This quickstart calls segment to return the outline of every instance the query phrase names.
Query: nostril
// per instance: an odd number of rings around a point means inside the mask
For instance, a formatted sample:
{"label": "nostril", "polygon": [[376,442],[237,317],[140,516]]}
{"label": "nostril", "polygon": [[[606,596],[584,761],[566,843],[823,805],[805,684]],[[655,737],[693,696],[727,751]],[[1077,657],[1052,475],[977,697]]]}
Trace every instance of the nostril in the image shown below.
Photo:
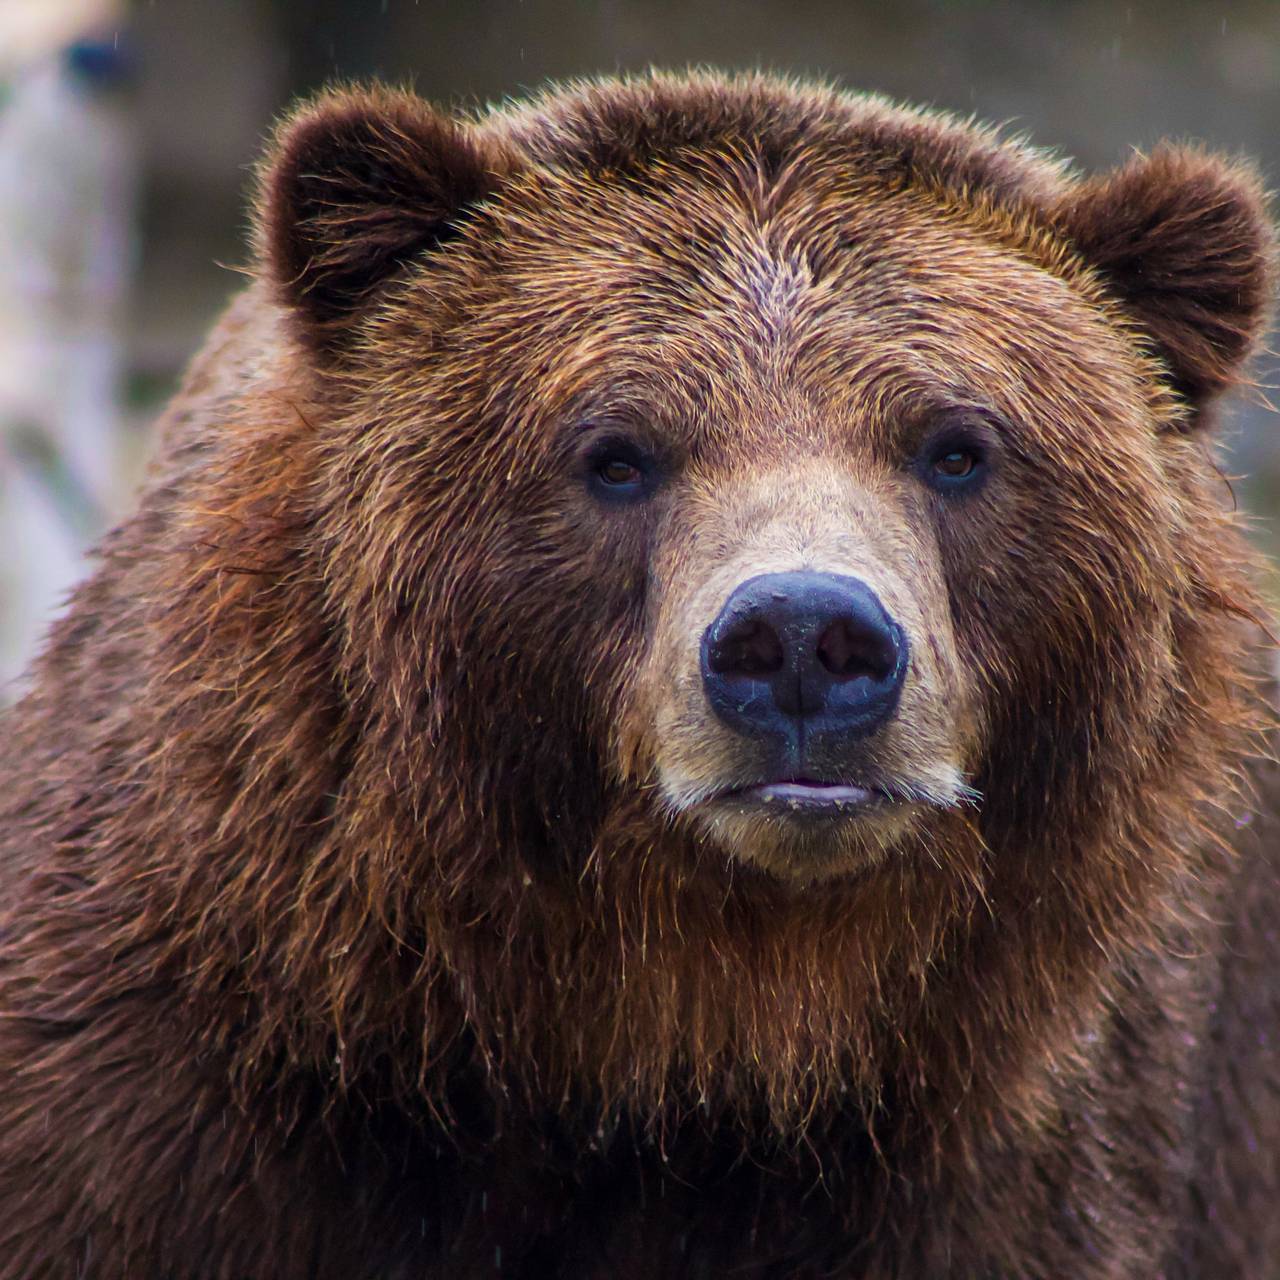
{"label": "nostril", "polygon": [[877,682],[888,678],[897,666],[898,648],[892,629],[870,628],[860,625],[850,618],[842,617],[833,621],[823,631],[817,643],[817,655],[823,669],[839,679],[850,679],[867,675]]}
{"label": "nostril", "polygon": [[762,676],[775,674],[782,669],[785,657],[782,643],[776,631],[769,624],[758,618],[749,618],[743,620],[728,630],[712,648],[709,657],[711,669],[719,674]]}

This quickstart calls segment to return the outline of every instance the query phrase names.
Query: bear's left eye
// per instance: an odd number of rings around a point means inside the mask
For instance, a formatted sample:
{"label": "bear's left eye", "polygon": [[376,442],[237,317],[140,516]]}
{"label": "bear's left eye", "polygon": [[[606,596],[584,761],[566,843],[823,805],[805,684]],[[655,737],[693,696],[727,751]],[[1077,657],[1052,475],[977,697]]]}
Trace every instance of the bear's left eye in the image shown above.
{"label": "bear's left eye", "polygon": [[951,430],[929,443],[919,456],[916,463],[917,473],[926,484],[940,493],[957,493],[969,490],[980,484],[988,468],[990,445],[987,432],[975,427],[973,429]]}
{"label": "bear's left eye", "polygon": [[934,473],[938,476],[953,480],[962,479],[970,475],[978,464],[975,455],[971,450],[960,448],[950,450],[936,459],[933,464]]}

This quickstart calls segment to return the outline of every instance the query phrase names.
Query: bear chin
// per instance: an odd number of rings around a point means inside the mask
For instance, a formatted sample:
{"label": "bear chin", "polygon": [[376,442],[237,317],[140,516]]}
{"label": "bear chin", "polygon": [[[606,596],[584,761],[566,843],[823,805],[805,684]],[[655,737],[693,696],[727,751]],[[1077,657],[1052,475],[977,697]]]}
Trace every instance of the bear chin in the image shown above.
{"label": "bear chin", "polygon": [[[893,799],[883,792],[857,787],[814,787],[785,782],[734,791],[699,805],[694,818],[702,832],[733,859],[756,866],[785,883],[800,887],[840,877],[867,874],[890,858],[907,837],[922,826],[928,809],[917,802]],[[822,791],[846,793],[822,796]]]}
{"label": "bear chin", "polygon": [[801,887],[842,877],[863,875],[903,854],[904,846],[921,840],[932,848],[956,820],[964,824],[982,799],[961,768],[943,763],[912,778],[899,774],[886,781],[878,770],[875,781],[830,781],[806,776],[720,785],[664,775],[660,787],[671,816],[691,822],[699,835],[737,863],[751,865],[788,884]]}

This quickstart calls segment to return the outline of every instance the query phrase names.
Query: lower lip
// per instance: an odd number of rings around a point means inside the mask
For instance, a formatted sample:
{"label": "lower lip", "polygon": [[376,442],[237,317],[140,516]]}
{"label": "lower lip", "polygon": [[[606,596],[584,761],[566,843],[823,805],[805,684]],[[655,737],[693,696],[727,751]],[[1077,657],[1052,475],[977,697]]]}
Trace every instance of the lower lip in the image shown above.
{"label": "lower lip", "polygon": [[843,784],[827,784],[791,781],[756,785],[730,793],[725,800],[744,802],[780,812],[847,813],[865,809],[883,800],[882,794],[865,787]]}

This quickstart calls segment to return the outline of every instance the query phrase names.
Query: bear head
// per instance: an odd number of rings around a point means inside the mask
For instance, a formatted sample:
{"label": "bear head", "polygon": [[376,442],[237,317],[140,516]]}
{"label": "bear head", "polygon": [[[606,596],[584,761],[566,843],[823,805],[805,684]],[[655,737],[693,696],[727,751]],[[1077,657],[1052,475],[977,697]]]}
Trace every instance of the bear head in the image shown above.
{"label": "bear head", "polygon": [[1204,441],[1216,394],[1235,382],[1263,321],[1271,239],[1257,178],[1245,167],[1190,148],[1164,147],[1096,180],[973,124],[763,76],[694,75],[578,85],[471,120],[447,116],[402,92],[342,89],[309,103],[284,124],[263,166],[257,230],[263,274],[297,353],[292,378],[314,462],[305,479],[311,574],[333,642],[351,744],[350,792],[327,817],[370,853],[354,877],[420,953],[424,986],[449,993],[433,1025],[467,1029],[491,1066],[536,1060],[542,1079],[656,1097],[682,1072],[702,1095],[763,1092],[778,1113],[882,1070],[914,1026],[937,1043],[931,1088],[948,1070],[969,1089],[988,1033],[1017,1057],[1017,1036],[1051,1006],[1097,1007],[1092,979],[1152,924],[1195,860],[1180,832],[1190,815],[1224,802],[1248,711],[1249,569]]}

